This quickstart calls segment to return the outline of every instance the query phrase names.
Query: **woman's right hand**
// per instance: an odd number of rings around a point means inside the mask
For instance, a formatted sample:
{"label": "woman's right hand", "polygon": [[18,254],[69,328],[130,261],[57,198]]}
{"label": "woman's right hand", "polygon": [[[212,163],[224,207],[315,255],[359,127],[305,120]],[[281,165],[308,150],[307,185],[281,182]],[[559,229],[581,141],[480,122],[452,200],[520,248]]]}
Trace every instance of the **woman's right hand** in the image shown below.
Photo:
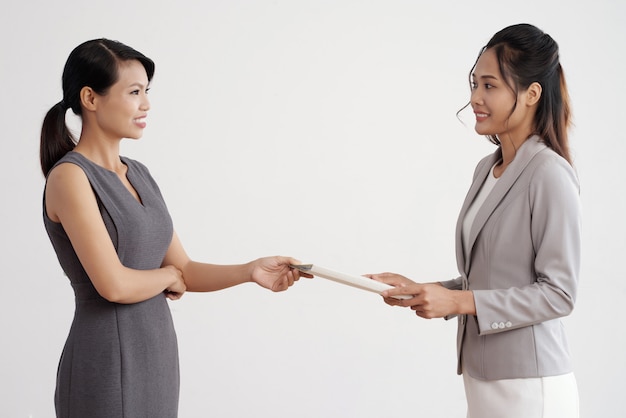
{"label": "woman's right hand", "polygon": [[183,277],[182,272],[177,268],[171,265],[163,267],[164,271],[171,275],[173,283],[164,290],[166,297],[171,300],[176,300],[180,299],[186,290],[186,286]]}
{"label": "woman's right hand", "polygon": [[[396,294],[413,295],[413,289],[419,286],[419,284],[401,275],[394,273],[390,273],[371,274],[365,275],[365,277],[381,282],[385,283],[397,288],[404,288],[399,292],[393,292]],[[411,306],[406,304],[406,300],[401,300],[391,297],[383,297],[386,304],[393,306]]]}
{"label": "woman's right hand", "polygon": [[[452,315],[465,314],[476,315],[476,310],[473,292],[469,291],[451,290],[446,288],[439,282],[421,283],[417,283],[403,276],[392,273],[383,273],[366,276],[385,283],[395,287],[382,293],[383,298],[386,303],[393,306],[410,307],[419,316],[426,319],[440,318]],[[392,296],[411,296],[407,299],[397,299]]]}

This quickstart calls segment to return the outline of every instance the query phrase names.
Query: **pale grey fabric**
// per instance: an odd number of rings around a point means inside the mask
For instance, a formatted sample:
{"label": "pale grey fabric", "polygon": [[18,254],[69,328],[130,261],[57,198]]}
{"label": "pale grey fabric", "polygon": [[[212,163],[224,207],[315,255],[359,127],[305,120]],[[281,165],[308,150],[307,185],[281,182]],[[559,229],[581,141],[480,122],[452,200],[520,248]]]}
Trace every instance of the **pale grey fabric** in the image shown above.
{"label": "pale grey fabric", "polygon": [[460,315],[457,342],[459,359],[457,372],[466,372],[476,379],[485,380],[553,376],[572,372],[572,366],[564,326],[560,318],[571,313],[576,299],[580,269],[582,224],[578,180],[575,172],[568,163],[535,136],[526,140],[477,213],[470,235],[470,248],[464,249],[461,237],[462,223],[466,212],[492,167],[501,157],[500,150],[482,160],[477,166],[473,181],[460,213],[456,232],[457,264],[461,277],[441,284],[452,289],[468,289],[474,292],[477,316]]}
{"label": "pale grey fabric", "polygon": [[[75,316],[59,363],[55,399],[57,416],[65,418],[171,418],[177,416],[179,388],[179,376],[177,342],[170,311],[165,296],[161,294],[143,302],[132,304],[118,304],[107,301],[98,294],[80,263],[61,224],[53,222],[46,216],[44,203],[44,223],[60,263],[75,292]],[[121,182],[116,174],[93,163],[77,152],[69,152],[59,163],[69,162],[80,166],[87,175],[98,201],[104,222],[123,265],[135,269],[152,269],[159,268],[172,239],[173,229],[171,219],[158,187],[145,166],[138,162],[121,156],[122,162],[128,166],[127,177],[141,198],[141,204],[134,198]]]}

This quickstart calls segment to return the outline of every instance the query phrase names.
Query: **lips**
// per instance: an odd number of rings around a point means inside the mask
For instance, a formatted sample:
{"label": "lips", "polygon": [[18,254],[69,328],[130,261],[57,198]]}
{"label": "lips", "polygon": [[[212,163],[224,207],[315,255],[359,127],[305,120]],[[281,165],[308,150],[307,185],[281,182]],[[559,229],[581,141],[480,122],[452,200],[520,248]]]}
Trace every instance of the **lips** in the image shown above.
{"label": "lips", "polygon": [[483,121],[489,117],[489,114],[475,111],[474,114],[475,112],[476,119],[478,122]]}
{"label": "lips", "polygon": [[142,116],[144,117],[141,117],[133,119],[133,123],[139,127],[141,128],[145,128],[147,125],[146,120],[146,116]]}

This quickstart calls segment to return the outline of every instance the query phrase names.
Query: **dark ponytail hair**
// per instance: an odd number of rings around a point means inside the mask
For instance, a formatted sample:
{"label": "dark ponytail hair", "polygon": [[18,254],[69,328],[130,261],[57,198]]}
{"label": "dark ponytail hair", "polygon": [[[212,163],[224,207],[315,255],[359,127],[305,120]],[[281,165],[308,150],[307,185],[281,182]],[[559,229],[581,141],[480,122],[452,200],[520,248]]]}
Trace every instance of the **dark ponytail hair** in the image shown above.
{"label": "dark ponytail hair", "polygon": [[65,116],[69,108],[78,116],[82,115],[80,92],[83,87],[91,87],[98,95],[105,95],[109,89],[118,79],[118,70],[120,62],[138,60],[146,70],[148,80],[152,79],[155,67],[153,61],[134,49],[119,42],[106,39],[95,39],[83,43],[75,48],[70,54],[65,65],[62,77],[63,99],[48,111],[43,122],[40,141],[40,161],[43,174],[47,176],[52,167],[68,152],[74,148],[77,142],[66,125]]}
{"label": "dark ponytail hair", "polygon": [[[507,83],[511,81],[514,85],[510,86],[517,98],[517,93],[527,89],[532,83],[537,82],[542,86],[542,92],[535,116],[534,124],[535,134],[541,137],[545,144],[572,164],[568,139],[568,130],[571,124],[571,113],[568,93],[564,75],[559,58],[559,46],[550,36],[531,24],[518,24],[507,27],[496,33],[481,51],[479,56],[488,49],[493,50],[496,55],[501,73]],[[488,135],[489,140],[495,144],[499,145],[501,141],[495,136]],[[478,60],[470,70],[470,78]]]}

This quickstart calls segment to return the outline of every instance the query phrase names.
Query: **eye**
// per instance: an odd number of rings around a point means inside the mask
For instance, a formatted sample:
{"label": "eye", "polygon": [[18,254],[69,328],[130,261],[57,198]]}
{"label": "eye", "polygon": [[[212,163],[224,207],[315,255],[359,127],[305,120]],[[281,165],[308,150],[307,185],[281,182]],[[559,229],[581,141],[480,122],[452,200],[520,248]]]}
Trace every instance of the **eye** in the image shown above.
{"label": "eye", "polygon": [[473,91],[474,90],[478,87],[478,85],[475,81],[471,81],[473,82],[470,82],[470,87]]}
{"label": "eye", "polygon": [[494,86],[488,83],[486,83],[485,86],[486,89],[490,89],[494,87]]}
{"label": "eye", "polygon": [[132,92],[129,94],[135,95],[139,95],[140,91],[140,90],[137,89],[137,90],[130,91]]}

